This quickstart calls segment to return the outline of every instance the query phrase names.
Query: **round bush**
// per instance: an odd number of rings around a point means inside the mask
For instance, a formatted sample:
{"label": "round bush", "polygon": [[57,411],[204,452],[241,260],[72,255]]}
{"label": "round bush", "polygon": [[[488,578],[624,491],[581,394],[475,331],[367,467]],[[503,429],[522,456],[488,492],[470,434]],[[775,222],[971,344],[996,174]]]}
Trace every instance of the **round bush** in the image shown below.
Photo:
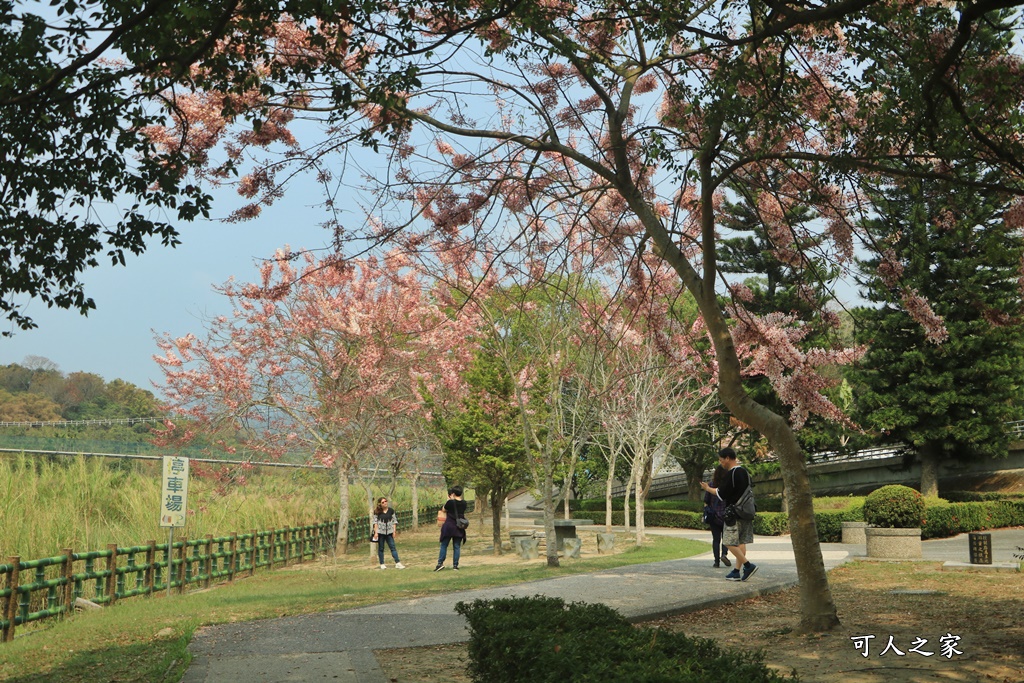
{"label": "round bush", "polygon": [[923,526],[925,514],[925,502],[923,496],[917,491],[909,487],[898,485],[887,485],[876,490],[866,497],[863,508],[863,518],[869,524],[877,527],[894,528],[914,528]]}

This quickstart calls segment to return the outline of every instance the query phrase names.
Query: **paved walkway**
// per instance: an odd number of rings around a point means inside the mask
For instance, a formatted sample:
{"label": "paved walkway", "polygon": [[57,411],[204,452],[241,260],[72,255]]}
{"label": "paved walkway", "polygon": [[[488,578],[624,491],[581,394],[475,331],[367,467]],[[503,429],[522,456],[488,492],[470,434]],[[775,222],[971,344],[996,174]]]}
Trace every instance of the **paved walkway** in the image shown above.
{"label": "paved walkway", "polygon": [[[611,606],[633,621],[641,621],[745,599],[798,585],[790,538],[757,536],[748,551],[760,570],[747,582],[724,581],[724,569],[712,569],[712,553],[682,559],[619,568],[589,574],[560,577],[504,587],[464,591],[349,610],[210,627],[198,631],[189,648],[194,657],[182,683],[208,683],[230,681],[257,683],[328,680],[343,683],[385,683],[387,679],[373,656],[373,649],[435,645],[468,640],[464,619],[452,611],[455,602],[541,594],[573,601],[599,602]],[[967,562],[968,554],[966,534],[954,538],[923,542],[925,560]],[[1012,562],[1015,547],[1024,547],[1024,528],[993,531],[993,561]],[[828,569],[865,554],[864,545],[823,544],[822,553]],[[710,531],[666,529],[648,529],[648,533],[710,541]]]}

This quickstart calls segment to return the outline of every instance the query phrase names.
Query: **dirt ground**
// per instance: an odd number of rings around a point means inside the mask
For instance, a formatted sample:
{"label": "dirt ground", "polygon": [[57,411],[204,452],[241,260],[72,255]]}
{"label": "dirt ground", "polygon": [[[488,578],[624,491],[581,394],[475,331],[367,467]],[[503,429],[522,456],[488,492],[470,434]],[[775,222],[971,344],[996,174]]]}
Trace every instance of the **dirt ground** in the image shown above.
{"label": "dirt ground", "polygon": [[[1024,573],[943,571],[940,563],[896,563],[857,561],[830,571],[832,592],[842,624],[825,634],[799,634],[799,589],[794,589],[733,604],[643,624],[713,639],[722,644],[764,650],[766,663],[786,673],[795,670],[803,681],[814,683],[929,683],[946,681],[1024,683]],[[466,645],[377,651],[378,660],[392,683],[468,683]]]}

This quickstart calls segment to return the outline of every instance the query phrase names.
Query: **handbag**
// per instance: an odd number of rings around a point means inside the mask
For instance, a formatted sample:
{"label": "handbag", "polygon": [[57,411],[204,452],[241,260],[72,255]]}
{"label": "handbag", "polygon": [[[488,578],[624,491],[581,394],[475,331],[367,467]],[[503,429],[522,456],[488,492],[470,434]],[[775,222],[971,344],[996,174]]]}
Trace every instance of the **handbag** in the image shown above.
{"label": "handbag", "polygon": [[706,504],[703,510],[702,522],[705,524],[710,524],[714,517],[714,513],[713,509],[710,505]]}
{"label": "handbag", "polygon": [[469,526],[469,520],[458,512],[458,507],[457,503],[453,506],[455,510],[455,522],[458,529],[463,530],[467,529]]}
{"label": "handbag", "polygon": [[[756,512],[756,506],[753,493],[753,483],[749,482],[747,487],[736,503],[727,507],[726,512],[727,524],[730,513],[730,507],[732,510],[732,515],[734,518],[748,521],[754,519]],[[735,475],[733,470],[733,480]]]}

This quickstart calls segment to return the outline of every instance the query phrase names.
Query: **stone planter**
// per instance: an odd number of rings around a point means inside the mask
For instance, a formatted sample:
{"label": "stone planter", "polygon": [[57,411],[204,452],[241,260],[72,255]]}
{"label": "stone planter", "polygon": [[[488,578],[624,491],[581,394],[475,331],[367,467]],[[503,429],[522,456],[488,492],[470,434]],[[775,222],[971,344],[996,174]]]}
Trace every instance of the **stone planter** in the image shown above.
{"label": "stone planter", "polygon": [[866,534],[867,522],[862,522],[849,521],[847,522],[842,522],[842,543],[847,544],[866,544]]}
{"label": "stone planter", "polygon": [[922,557],[921,528],[886,528],[867,526],[866,531],[866,544],[867,556],[871,558],[904,560],[909,559],[917,559]]}

